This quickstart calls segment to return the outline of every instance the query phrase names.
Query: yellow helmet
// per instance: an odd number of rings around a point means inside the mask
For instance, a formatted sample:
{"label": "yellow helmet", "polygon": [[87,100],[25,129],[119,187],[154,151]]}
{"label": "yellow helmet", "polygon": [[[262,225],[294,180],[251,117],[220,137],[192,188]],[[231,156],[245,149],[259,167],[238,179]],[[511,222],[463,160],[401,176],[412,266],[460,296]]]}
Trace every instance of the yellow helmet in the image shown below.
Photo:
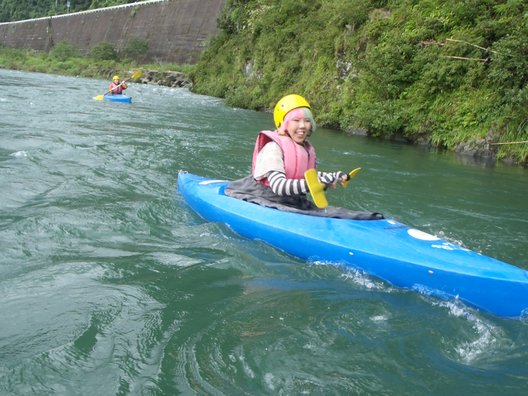
{"label": "yellow helmet", "polygon": [[116,76],[113,76],[112,80],[120,80],[120,77],[118,75],[114,75]]}
{"label": "yellow helmet", "polygon": [[287,113],[294,109],[302,107],[306,107],[311,110],[310,104],[301,96],[296,94],[290,94],[280,99],[275,106],[274,111],[274,120],[276,128],[279,128],[283,121]]}

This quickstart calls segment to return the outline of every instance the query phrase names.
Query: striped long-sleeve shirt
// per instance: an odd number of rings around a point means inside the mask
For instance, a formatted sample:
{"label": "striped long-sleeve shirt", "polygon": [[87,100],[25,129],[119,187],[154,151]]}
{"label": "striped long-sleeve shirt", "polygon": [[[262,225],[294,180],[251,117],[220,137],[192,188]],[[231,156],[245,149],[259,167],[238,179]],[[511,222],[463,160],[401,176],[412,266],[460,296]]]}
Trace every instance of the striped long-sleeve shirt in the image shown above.
{"label": "striped long-sleeve shirt", "polygon": [[[276,194],[281,196],[307,194],[308,192],[308,187],[305,179],[287,179],[283,172],[275,171],[271,171],[267,177],[272,191]],[[321,172],[317,171],[318,177],[321,182],[327,185],[333,183],[337,180],[346,175],[346,174],[340,171],[336,172]]]}

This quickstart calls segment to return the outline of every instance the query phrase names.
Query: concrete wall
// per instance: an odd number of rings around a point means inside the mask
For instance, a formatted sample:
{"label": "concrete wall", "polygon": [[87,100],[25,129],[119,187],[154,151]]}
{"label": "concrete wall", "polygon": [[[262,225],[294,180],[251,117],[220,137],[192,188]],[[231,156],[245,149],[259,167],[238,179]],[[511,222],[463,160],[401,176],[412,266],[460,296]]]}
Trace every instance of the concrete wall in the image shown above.
{"label": "concrete wall", "polygon": [[145,39],[149,46],[144,60],[151,62],[166,62],[182,64],[195,64],[205,47],[207,39],[217,33],[217,19],[223,9],[225,0],[156,0],[50,17],[6,23],[0,23],[0,45],[12,48],[25,48],[43,51],[48,51],[56,44],[62,41],[68,41],[85,53],[102,41],[110,42],[116,50],[123,49],[131,38]]}

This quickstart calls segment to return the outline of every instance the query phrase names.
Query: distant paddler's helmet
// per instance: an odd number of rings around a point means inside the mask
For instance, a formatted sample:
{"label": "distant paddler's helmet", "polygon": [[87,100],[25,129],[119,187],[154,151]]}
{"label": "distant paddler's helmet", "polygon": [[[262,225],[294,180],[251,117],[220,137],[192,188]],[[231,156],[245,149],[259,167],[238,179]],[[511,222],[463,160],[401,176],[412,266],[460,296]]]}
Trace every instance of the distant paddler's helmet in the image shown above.
{"label": "distant paddler's helmet", "polygon": [[276,128],[279,128],[281,124],[282,124],[287,113],[296,108],[305,107],[311,110],[310,104],[302,96],[295,94],[290,94],[280,99],[275,106],[274,111],[274,120]]}
{"label": "distant paddler's helmet", "polygon": [[118,75],[114,75],[116,76],[113,76],[112,80],[114,81],[118,80],[116,81],[120,81],[120,77]]}

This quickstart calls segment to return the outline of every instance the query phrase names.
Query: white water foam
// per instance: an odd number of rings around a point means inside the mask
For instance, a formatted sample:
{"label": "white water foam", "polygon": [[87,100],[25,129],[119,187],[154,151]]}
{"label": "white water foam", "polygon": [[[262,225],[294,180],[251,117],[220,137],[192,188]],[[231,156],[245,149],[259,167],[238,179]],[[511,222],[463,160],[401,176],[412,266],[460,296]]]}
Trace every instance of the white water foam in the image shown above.
{"label": "white water foam", "polygon": [[26,158],[28,155],[26,151],[18,151],[11,154],[9,155],[17,158]]}

